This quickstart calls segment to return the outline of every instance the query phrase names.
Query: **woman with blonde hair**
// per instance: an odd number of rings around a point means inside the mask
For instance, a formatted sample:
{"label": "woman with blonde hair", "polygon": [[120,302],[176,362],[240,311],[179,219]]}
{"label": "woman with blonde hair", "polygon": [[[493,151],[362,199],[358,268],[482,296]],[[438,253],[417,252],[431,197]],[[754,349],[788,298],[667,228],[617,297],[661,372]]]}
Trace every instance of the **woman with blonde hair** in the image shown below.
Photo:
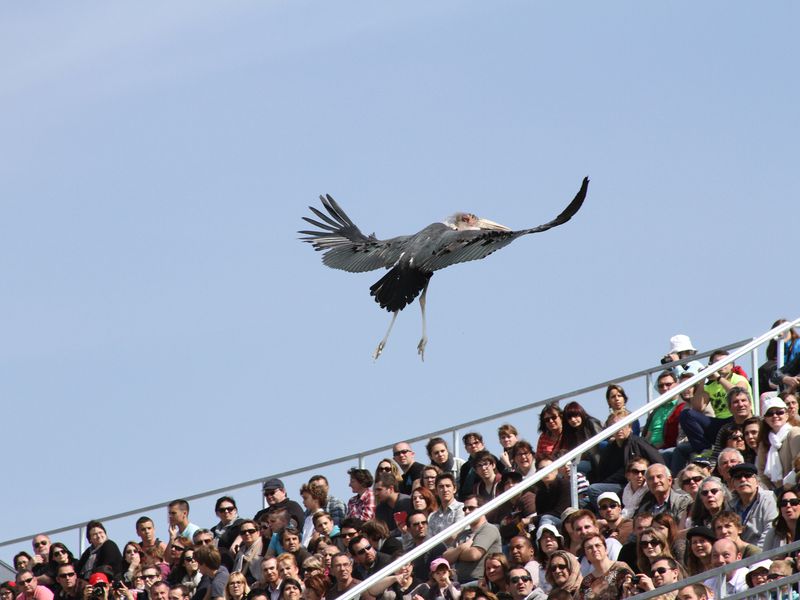
{"label": "woman with blonde hair", "polygon": [[250,588],[244,575],[241,571],[236,571],[231,573],[225,586],[224,595],[225,600],[244,600],[250,592]]}
{"label": "woman with blonde hair", "polygon": [[562,590],[574,595],[579,589],[583,579],[580,570],[580,564],[575,555],[566,550],[561,549],[553,552],[550,556],[547,565],[545,579],[552,587],[551,593]]}
{"label": "woman with blonde hair", "polygon": [[667,537],[661,530],[651,526],[643,529],[637,537],[637,564],[639,572],[644,573],[649,573],[651,569],[651,562],[656,558],[660,556],[667,556],[674,559]]}
{"label": "woman with blonde hair", "polygon": [[383,458],[376,467],[374,475],[374,480],[377,481],[380,475],[384,473],[390,473],[395,479],[398,485],[397,490],[404,479],[399,467],[391,458]]}

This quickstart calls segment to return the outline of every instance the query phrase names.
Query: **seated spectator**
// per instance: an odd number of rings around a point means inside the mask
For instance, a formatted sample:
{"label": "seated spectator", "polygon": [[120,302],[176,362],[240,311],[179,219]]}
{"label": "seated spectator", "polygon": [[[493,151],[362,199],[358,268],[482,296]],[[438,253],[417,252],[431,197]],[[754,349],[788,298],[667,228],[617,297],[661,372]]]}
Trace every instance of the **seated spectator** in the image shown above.
{"label": "seated spectator", "polygon": [[[296,527],[301,528],[304,522],[305,514],[301,506],[293,500],[289,499],[286,493],[284,483],[279,478],[271,478],[264,483],[262,487],[264,497],[268,505],[268,507],[257,512],[253,519],[258,523],[263,515],[274,513],[281,510],[287,511],[290,519],[294,520]],[[272,530],[277,531],[278,527]]]}
{"label": "seated spectator", "polygon": [[[304,581],[305,591],[303,596],[305,600],[324,600],[328,590],[332,584],[331,580],[321,574],[306,575]],[[249,600],[270,600],[269,598],[263,599],[250,597]],[[389,600],[388,596],[385,600]]]}
{"label": "seated spectator", "polygon": [[[661,363],[665,364],[689,358],[697,354],[697,350],[693,346],[689,336],[682,334],[678,334],[670,338],[670,348],[668,354],[661,358]],[[678,379],[686,370],[693,370],[696,372],[704,366],[697,360],[691,360],[683,364],[674,366],[672,369]]]}
{"label": "seated spectator", "polygon": [[705,453],[710,447],[712,456],[717,456],[722,448],[719,442],[720,430],[728,424],[742,425],[744,421],[753,416],[751,396],[745,387],[733,386],[727,391],[725,416],[721,418],[715,408],[716,417],[710,417],[693,408],[681,412],[680,419],[680,425],[686,434],[694,452],[699,453]]}
{"label": "seated spectator", "polygon": [[485,503],[492,499],[497,495],[497,491],[501,478],[501,474],[497,471],[495,459],[490,452],[484,450],[476,453],[471,457],[473,462],[473,467],[477,476],[473,494],[482,499]]}
{"label": "seated spectator", "polygon": [[547,565],[546,574],[546,580],[551,588],[551,594],[554,592],[563,591],[569,594],[571,598],[577,593],[581,585],[583,578],[578,560],[571,552],[564,550],[558,550],[553,552]]}
{"label": "seated spectator", "polygon": [[[570,402],[564,407],[563,416],[564,420],[559,448],[567,451],[572,450],[601,431],[603,427],[599,420],[587,414],[584,408],[577,402]],[[591,472],[597,465],[600,455],[600,443],[582,454],[578,465],[578,470],[585,475]]]}
{"label": "seated spectator", "polygon": [[303,583],[297,578],[284,578],[281,584],[279,598],[281,600],[300,600],[303,596]]}
{"label": "seated spectator", "polygon": [[685,538],[680,534],[681,532],[677,522],[672,515],[666,512],[662,512],[654,516],[652,522],[652,527],[666,537],[668,546],[673,557],[680,562],[683,558],[685,553]]}
{"label": "seated spectator", "polygon": [[694,501],[697,497],[700,484],[708,475],[705,470],[695,464],[689,464],[678,473],[672,485],[690,495]]}
{"label": "seated spectator", "polygon": [[626,518],[633,518],[644,494],[648,491],[645,477],[649,462],[646,458],[634,456],[627,464],[625,470],[625,476],[627,483],[623,488],[621,497],[623,508],[621,515]]}
{"label": "seated spectator", "polygon": [[312,486],[308,484],[303,484],[300,489],[300,493],[306,516],[302,524],[301,535],[303,544],[307,546],[311,540],[319,535],[314,526],[314,518],[316,514],[324,512],[324,508],[326,496],[324,490],[316,486]]}
{"label": "seated spectator", "polygon": [[[511,569],[508,575],[509,589],[511,600],[545,600],[545,593],[539,588],[534,586],[533,582],[529,573],[524,569],[516,567]],[[500,592],[498,592],[498,597],[506,597]]]}
{"label": "seated spectator", "polygon": [[[705,581],[705,585],[713,591],[715,598],[721,598],[745,591],[747,588],[746,580],[747,568],[743,567],[738,569],[727,572],[724,578],[716,577],[709,578]],[[714,568],[739,561],[742,557],[735,543],[728,539],[722,539],[715,542],[712,547],[712,565]]]}
{"label": "seated spectator", "polygon": [[324,475],[319,474],[312,476],[307,483],[312,486],[316,486],[323,490],[325,496],[325,500],[322,508],[331,515],[335,525],[340,525],[341,521],[346,515],[346,506],[344,502],[330,493],[330,485],[327,479]]}
{"label": "seated spectator", "polygon": [[[626,481],[626,467],[633,457],[642,457],[647,459],[651,465],[655,463],[664,464],[664,460],[659,452],[645,440],[632,434],[631,426],[627,425],[618,430],[613,436],[609,444],[602,450],[600,463],[596,473],[592,473],[592,484],[589,489],[590,506],[596,506],[597,497],[603,492],[610,491],[619,495]],[[617,413],[609,417],[606,423],[607,427],[628,415]]]}
{"label": "seated spectator", "polygon": [[[239,526],[239,535],[241,539],[237,552],[234,558],[233,572],[241,572],[246,576],[248,583],[253,583],[260,577],[260,562],[264,552],[259,528],[255,521],[247,519],[241,522]],[[285,546],[281,546],[285,551]],[[297,532],[297,528],[293,531]]]}
{"label": "seated spectator", "polygon": [[[626,582],[624,593],[624,597],[628,597],[641,593],[650,591],[668,585],[673,584],[686,577],[686,573],[682,566],[673,558],[668,556],[660,556],[653,559],[649,570],[641,573],[636,573],[636,584],[632,578]],[[656,600],[670,600],[676,597],[674,592],[659,596],[655,596]]]}
{"label": "seated spectator", "polygon": [[[702,379],[692,387],[687,388],[681,393],[678,403],[668,417],[664,427],[664,447],[669,448],[674,447],[670,460],[669,466],[673,474],[679,472],[688,462],[693,450],[687,433],[680,424],[680,414],[687,409],[695,410],[709,418],[714,418],[714,412],[709,402],[708,395],[704,392]],[[679,383],[697,374],[695,370],[685,370],[679,377]]]}
{"label": "seated spectator", "polygon": [[418,484],[415,488],[419,487],[423,487],[435,494],[435,480],[438,475],[444,471],[435,465],[426,465],[422,470]]}
{"label": "seated spectator", "polygon": [[[86,584],[85,581],[77,577],[77,573],[73,564],[62,564],[57,568],[56,575],[56,579],[58,586],[55,596],[55,600],[83,600],[83,590]],[[10,600],[5,598],[1,600]]]}
{"label": "seated spectator", "polygon": [[[276,557],[265,557],[261,563],[261,576],[258,584],[257,589],[261,590],[266,594],[268,598],[277,598],[279,594],[281,581],[281,576],[278,567],[278,563]],[[339,549],[334,549],[337,554]]]}
{"label": "seated spectator", "polygon": [[732,424],[729,428],[725,428],[720,431],[720,436],[719,436],[721,448],[733,448],[742,453],[747,449],[744,441],[743,426],[738,424]]}
{"label": "seated spectator", "polygon": [[206,545],[196,549],[194,553],[194,557],[197,561],[199,570],[203,577],[208,579],[209,583],[209,587],[206,596],[207,600],[224,600],[224,594],[229,574],[228,570],[221,564],[221,556],[217,548],[210,545]]}
{"label": "seated spectator", "polygon": [[[788,412],[785,402],[779,398],[770,398],[765,404],[765,411],[759,441],[756,464],[760,477],[761,484],[768,489],[781,490],[784,486],[784,479],[789,475],[794,482],[793,460],[800,452],[800,427],[789,425],[788,420]],[[787,487],[793,487],[789,481]]]}
{"label": "seated spectator", "polygon": [[45,586],[38,583],[38,580],[31,569],[24,569],[16,573],[16,589],[20,591],[17,600],[53,600],[54,596],[52,591]]}
{"label": "seated spectator", "polygon": [[232,545],[239,535],[239,527],[242,523],[244,519],[239,518],[238,511],[235,500],[229,496],[222,496],[215,501],[215,513],[220,521],[210,529],[218,548],[230,549]]}
{"label": "seated spectator", "polygon": [[779,509],[779,514],[774,520],[766,534],[764,544],[764,551],[768,550],[792,543],[795,539],[795,534],[800,516],[800,494],[797,489],[782,490],[777,497],[777,502]]}
{"label": "seated spectator", "polygon": [[[478,476],[474,468],[474,457],[477,453],[485,450],[482,434],[473,431],[465,434],[462,439],[466,451],[470,457],[462,464],[457,479],[458,485],[456,497],[462,499],[467,496],[472,494],[478,479]],[[504,471],[503,465],[497,458],[493,456],[496,466],[496,470],[501,473]]]}
{"label": "seated spectator", "polygon": [[337,553],[331,560],[331,572],[336,583],[327,591],[326,600],[334,600],[347,591],[362,582],[352,576],[353,567],[352,560],[346,553]]}
{"label": "seated spectator", "polygon": [[[484,570],[483,575],[478,582],[478,586],[496,594],[503,594],[510,593],[509,586],[509,572],[511,567],[507,558],[502,552],[488,554],[484,563]],[[527,576],[531,577],[530,573],[522,567],[516,569],[522,569]],[[531,587],[537,587],[534,583]]]}
{"label": "seated spectator", "polygon": [[429,440],[426,445],[426,450],[432,465],[437,466],[443,473],[448,472],[453,475],[456,483],[456,489],[458,489],[460,471],[465,461],[452,455],[445,440],[440,437],[434,437]]}
{"label": "seated spectator", "polygon": [[199,572],[199,564],[194,557],[194,549],[188,548],[182,552],[180,567],[172,570],[169,575],[168,583],[172,585],[181,585],[185,587],[189,593],[190,597],[194,595],[200,588],[203,575]]}
{"label": "seated spectator", "polygon": [[790,425],[795,426],[800,425],[800,414],[797,413],[800,411],[800,404],[798,400],[798,394],[794,392],[784,391],[777,395],[786,403],[788,415],[788,421]]}
{"label": "seated spectator", "polygon": [[625,562],[634,571],[638,571],[638,544],[639,538],[644,530],[651,527],[653,523],[653,515],[647,512],[638,514],[633,517],[633,533],[623,545],[618,554],[618,560]]}
{"label": "seated spectator", "polygon": [[523,478],[535,473],[533,448],[530,443],[525,440],[519,440],[510,451],[510,455],[514,471],[519,473]]}
{"label": "seated spectator", "polygon": [[[676,396],[661,404],[649,413],[646,423],[642,430],[642,437],[654,447],[658,449],[664,449],[664,426],[667,419],[677,405],[680,397]],[[673,372],[669,370],[665,370],[658,375],[656,385],[657,391],[659,395],[666,394],[673,388],[677,386],[677,378]]]}
{"label": "seated spectator", "polygon": [[378,462],[373,478],[376,482],[380,474],[385,473],[391,474],[395,478],[396,486],[398,489],[402,482],[402,473],[396,463],[391,459],[385,458]]}
{"label": "seated spectator", "polygon": [[415,453],[411,447],[407,442],[399,442],[393,446],[393,456],[401,471],[401,481],[397,490],[403,494],[410,494],[414,486],[414,482],[418,480],[425,465],[415,461]]}
{"label": "seated spectator", "polygon": [[[538,525],[549,523],[557,527],[561,526],[560,517],[561,513],[571,504],[571,494],[570,481],[558,475],[558,471],[554,471],[545,476],[530,488],[535,496],[535,512],[538,518]],[[553,460],[552,456],[548,454],[537,455],[537,462],[540,471],[552,465]]]}
{"label": "seated spectator", "polygon": [[397,531],[397,523],[395,519],[395,514],[400,513],[408,514],[411,509],[411,503],[409,495],[399,493],[398,485],[394,476],[388,473],[381,473],[376,479],[373,490],[377,504],[376,509],[376,519],[383,522],[391,531]]}
{"label": "seated spectator", "polygon": [[527,570],[531,576],[535,588],[546,585],[544,578],[544,568],[550,555],[558,549],[563,549],[563,538],[556,528],[550,525],[542,525],[537,531],[537,545],[540,549],[538,553],[542,558],[541,563],[534,554],[534,549],[529,537],[522,535],[518,535],[510,539],[508,554],[510,567],[521,567]]}
{"label": "seated spectator", "polygon": [[687,524],[692,527],[711,527],[713,518],[723,511],[731,510],[731,504],[732,498],[728,489],[720,479],[712,476],[705,479],[700,485],[698,497],[693,503]]}
{"label": "seated spectator", "polygon": [[678,590],[677,600],[714,600],[714,596],[712,590],[703,584],[696,583],[695,584],[688,585]]}
{"label": "seated spectator", "polygon": [[285,552],[276,557],[278,570],[283,580],[291,579],[300,580],[300,569],[294,555]]}
{"label": "seated spectator", "polygon": [[[590,536],[600,535],[600,532],[596,516],[591,511],[583,509],[571,514],[568,519],[571,525],[572,534],[569,537],[578,539],[578,551],[581,555],[581,570],[584,575],[588,574],[593,565],[583,553],[583,544]],[[622,545],[619,541],[613,538],[603,538],[606,543],[606,556],[613,561],[618,558]]]}
{"label": "seated spectator", "polygon": [[[706,378],[705,391],[709,397],[717,419],[731,418],[732,414],[726,397],[732,388],[737,387],[744,389],[751,401],[751,411],[752,409],[752,390],[747,378],[734,372],[735,366],[733,361]],[[727,350],[716,350],[709,356],[709,366],[729,355]]]}
{"label": "seated spectator", "polygon": [[[460,533],[456,540],[455,545],[444,552],[443,557],[453,565],[458,577],[458,581],[464,584],[475,581],[481,577],[486,556],[492,553],[501,551],[501,539],[497,527],[488,522],[484,516],[472,522],[468,531]],[[463,506],[466,515],[483,504],[477,496],[470,496],[464,499]]]}
{"label": "seated spectator", "polygon": [[433,536],[442,531],[457,521],[464,518],[463,504],[455,499],[455,478],[451,473],[445,472],[437,476],[436,485],[439,504],[439,509],[430,515],[428,521],[429,535]]}
{"label": "seated spectator", "polygon": [[189,502],[183,499],[177,499],[169,503],[168,508],[168,519],[170,540],[173,541],[179,537],[190,543],[193,535],[200,527],[190,522],[189,518],[190,508]]}
{"label": "seated spectator", "polygon": [[[410,563],[400,567],[394,574],[383,578],[368,588],[367,592],[370,596],[384,600],[402,600],[412,597],[412,592],[418,586],[419,580],[415,577]],[[425,565],[425,577],[428,577],[429,565]]]}
{"label": "seated spectator", "polygon": [[735,513],[731,511],[723,511],[712,519],[712,529],[718,540],[725,538],[732,540],[736,545],[743,558],[748,558],[762,551],[759,547],[747,543],[741,539],[742,526],[740,517]]}
{"label": "seated spectator", "polygon": [[686,533],[686,539],[687,543],[684,562],[688,575],[693,576],[713,568],[712,561],[712,546],[718,540],[711,529],[707,527],[693,527]]}
{"label": "seated spectator", "polygon": [[582,543],[585,555],[591,565],[591,571],[585,575],[576,596],[577,600],[621,598],[624,590],[623,586],[626,580],[632,573],[627,564],[615,561],[609,557],[604,539],[598,532],[584,538]]}
{"label": "seated spectator", "polygon": [[12,562],[15,570],[18,572],[24,569],[29,569],[32,565],[32,557],[26,551],[22,551],[14,555]]}
{"label": "seated spectator", "polygon": [[122,580],[127,583],[131,583],[134,572],[138,569],[143,557],[143,553],[138,543],[131,541],[124,545],[122,553],[122,560],[120,572],[122,575]]}
{"label": "seated spectator", "polygon": [[423,600],[434,600],[440,598],[444,600],[459,600],[460,596],[460,584],[453,581],[453,575],[451,567],[448,561],[443,558],[437,558],[430,565],[430,578],[428,582],[428,589],[421,594]]}
{"label": "seated spectator", "polygon": [[353,575],[363,581],[384,567],[390,564],[393,560],[392,556],[379,551],[371,545],[368,539],[360,534],[351,539],[348,545],[348,550],[353,559],[354,564]]}
{"label": "seated spectator", "polygon": [[51,539],[45,534],[37,534],[32,538],[31,542],[33,554],[31,558],[31,570],[37,578],[39,585],[50,586],[55,582],[46,574],[49,560],[49,552],[51,545]]}
{"label": "seated spectator", "polygon": [[[291,554],[295,559],[296,565],[302,565],[306,559],[311,556],[307,549],[302,545],[300,537],[300,531],[291,524],[282,530],[279,535],[281,544],[285,554]],[[251,566],[251,572],[256,570]],[[257,578],[257,573],[253,580],[254,582]]]}
{"label": "seated spectator", "polygon": [[769,568],[768,580],[772,581],[793,575],[793,566],[790,560],[774,560]]}
{"label": "seated spectator", "polygon": [[353,517],[366,521],[375,517],[375,501],[372,490],[374,480],[371,474],[365,469],[352,468],[348,470],[349,479],[349,486],[355,495],[348,501],[347,512],[347,517]]}
{"label": "seated spectator", "polygon": [[49,554],[48,567],[46,573],[48,577],[53,583],[50,587],[54,592],[59,586],[57,579],[57,573],[59,568],[64,565],[68,565],[73,566],[76,561],[72,553],[64,543],[56,542],[50,545]]}
{"label": "seated spectator", "polygon": [[116,543],[108,538],[103,524],[98,521],[90,521],[86,527],[86,537],[90,544],[81,556],[76,566],[77,571],[82,579],[88,580],[90,575],[102,567],[108,567],[111,573],[120,573],[122,562],[122,556]]}
{"label": "seated spectator", "polygon": [[518,441],[518,430],[512,424],[503,424],[498,429],[498,437],[502,451],[498,457],[500,461],[504,466],[506,470],[510,470],[514,468],[511,452],[512,449]]}
{"label": "seated spectator", "polygon": [[601,533],[604,537],[608,538],[612,537],[623,543],[627,541],[633,531],[633,523],[631,519],[622,516],[622,508],[621,501],[618,495],[612,492],[605,492],[598,497],[598,507],[600,518],[598,524]]}
{"label": "seated spectator", "polygon": [[563,412],[556,402],[552,402],[545,405],[540,414],[538,430],[540,434],[536,450],[536,455],[551,454],[557,450],[561,442],[561,437],[563,429]]}
{"label": "seated spectator", "polygon": [[[610,384],[606,390],[605,396],[609,409],[609,416],[617,412],[626,411],[625,414],[629,414],[627,407],[628,397],[622,386],[615,384]],[[633,422],[631,426],[633,434],[639,436],[641,429],[638,420]]]}
{"label": "seated spectator", "polygon": [[224,600],[245,600],[250,591],[250,587],[244,575],[240,572],[232,572],[229,577],[225,587],[224,596]]}
{"label": "seated spectator", "polygon": [[389,529],[383,522],[376,520],[371,520],[364,523],[361,528],[361,534],[367,538],[372,546],[378,551],[396,557],[403,553],[402,543],[400,539],[391,535]]}
{"label": "seated spectator", "polygon": [[716,472],[729,490],[733,491],[733,483],[730,476],[730,472],[731,468],[744,463],[744,459],[742,453],[733,448],[725,448],[719,455],[716,467]]}
{"label": "seated spectator", "polygon": [[[535,518],[536,512],[536,493],[529,488],[514,496],[505,503],[487,515],[487,520],[499,526],[502,541],[505,547],[511,538],[523,531],[528,531]],[[504,492],[522,481],[522,476],[516,472],[510,471],[503,474],[500,485],[499,493]]]}
{"label": "seated spectator", "polygon": [[[434,493],[430,491],[427,487],[420,486],[413,490],[410,496],[412,510],[416,510],[424,512],[426,517],[437,510],[438,510],[438,502]],[[435,484],[435,477],[434,479],[434,486]]]}
{"label": "seated spectator", "polygon": [[637,551],[636,572],[645,573],[649,572],[654,559],[661,556],[668,556],[674,558],[667,536],[658,529],[652,526],[643,529],[637,537]]}
{"label": "seated spectator", "polygon": [[664,464],[654,464],[647,468],[646,479],[648,491],[641,500],[638,511],[649,512],[654,515],[664,512],[669,512],[680,524],[685,521],[692,499],[689,494],[672,488],[672,476]]}
{"label": "seated spectator", "polygon": [[734,500],[732,506],[733,510],[742,518],[743,531],[741,537],[744,541],[759,547],[763,547],[765,537],[771,523],[778,515],[775,496],[771,491],[759,489],[757,479],[757,471],[754,465],[748,464],[742,464],[731,467],[730,474],[734,484]]}
{"label": "seated spectator", "polygon": [[[407,522],[411,542],[409,549],[419,546],[429,538],[428,523],[426,515],[422,512],[417,511],[413,511],[409,514]],[[424,581],[428,576],[431,561],[442,556],[447,547],[443,544],[439,543],[425,553],[412,561],[414,577],[420,581]]]}
{"label": "seated spectator", "polygon": [[157,537],[153,520],[149,517],[143,516],[136,520],[136,532],[140,539],[139,544],[144,554],[152,560],[162,561],[166,550],[166,543],[162,541]]}

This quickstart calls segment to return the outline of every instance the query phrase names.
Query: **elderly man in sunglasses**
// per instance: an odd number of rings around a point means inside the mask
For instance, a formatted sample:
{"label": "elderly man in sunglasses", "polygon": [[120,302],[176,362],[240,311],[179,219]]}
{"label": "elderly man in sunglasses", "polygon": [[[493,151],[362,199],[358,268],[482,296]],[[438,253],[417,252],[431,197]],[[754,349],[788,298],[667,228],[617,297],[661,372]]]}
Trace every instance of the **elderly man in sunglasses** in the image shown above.
{"label": "elderly man in sunglasses", "polygon": [[732,508],[741,518],[743,528],[741,539],[748,543],[763,548],[766,534],[772,522],[779,514],[774,493],[759,487],[757,467],[748,463],[734,465],[729,472],[734,494],[734,500]]}

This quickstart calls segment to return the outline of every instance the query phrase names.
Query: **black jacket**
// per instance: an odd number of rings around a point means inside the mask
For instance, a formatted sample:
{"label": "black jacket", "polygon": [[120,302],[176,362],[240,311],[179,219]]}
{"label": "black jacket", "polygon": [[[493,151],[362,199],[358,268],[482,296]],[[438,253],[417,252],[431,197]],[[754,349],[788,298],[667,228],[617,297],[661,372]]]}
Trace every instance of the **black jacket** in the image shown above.
{"label": "black jacket", "polygon": [[642,457],[647,459],[650,464],[658,463],[664,465],[664,461],[659,451],[644,439],[631,433],[621,447],[613,440],[603,449],[596,473],[591,472],[591,482],[616,483],[624,486],[627,482],[625,475],[626,466],[633,457]]}

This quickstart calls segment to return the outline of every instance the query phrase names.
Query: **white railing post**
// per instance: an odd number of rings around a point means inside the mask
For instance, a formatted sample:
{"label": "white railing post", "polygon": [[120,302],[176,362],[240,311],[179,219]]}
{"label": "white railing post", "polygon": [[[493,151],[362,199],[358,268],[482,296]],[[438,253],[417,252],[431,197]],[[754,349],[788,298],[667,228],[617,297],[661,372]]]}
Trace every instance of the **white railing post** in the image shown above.
{"label": "white railing post", "polygon": [[753,395],[754,415],[760,417],[761,415],[760,410],[761,410],[759,381],[758,372],[758,349],[754,348],[751,353],[751,362],[752,384],[751,386]]}
{"label": "white railing post", "polygon": [[577,479],[577,470],[579,462],[580,457],[576,457],[573,461],[570,471],[570,479],[571,499],[572,507],[579,508],[578,486]]}
{"label": "white railing post", "polygon": [[458,429],[452,429],[452,453],[455,458],[460,458],[460,448],[458,434]]}
{"label": "white railing post", "polygon": [[647,402],[648,404],[652,401],[653,397],[652,395],[653,391],[652,377],[652,373],[648,372],[645,377],[646,393]]}

